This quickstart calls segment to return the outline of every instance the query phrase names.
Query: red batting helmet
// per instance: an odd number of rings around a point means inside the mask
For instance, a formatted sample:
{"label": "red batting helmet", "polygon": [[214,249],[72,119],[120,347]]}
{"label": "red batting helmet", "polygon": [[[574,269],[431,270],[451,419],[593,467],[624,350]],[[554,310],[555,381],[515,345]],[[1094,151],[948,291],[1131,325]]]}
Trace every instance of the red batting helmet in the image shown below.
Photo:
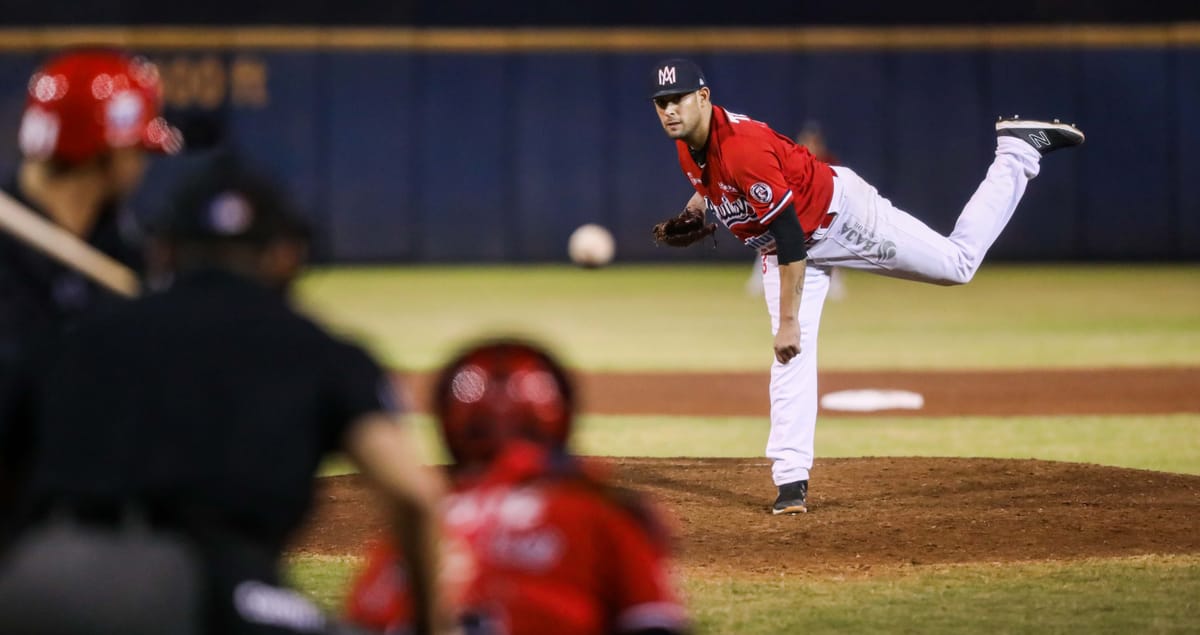
{"label": "red batting helmet", "polygon": [[83,162],[110,148],[140,146],[149,150],[174,154],[182,148],[182,135],[159,115],[162,89],[157,67],[147,59],[109,50],[88,49],[69,52],[52,58],[34,73],[28,84],[28,96],[19,134],[19,148],[25,157],[36,159],[55,159],[71,164]]}
{"label": "red batting helmet", "polygon": [[548,353],[534,345],[516,340],[493,340],[470,348],[458,356],[443,369],[435,388],[433,406],[443,438],[458,467],[489,463],[509,440],[522,439],[555,449],[564,448],[570,433],[574,410],[573,392],[567,373]]}

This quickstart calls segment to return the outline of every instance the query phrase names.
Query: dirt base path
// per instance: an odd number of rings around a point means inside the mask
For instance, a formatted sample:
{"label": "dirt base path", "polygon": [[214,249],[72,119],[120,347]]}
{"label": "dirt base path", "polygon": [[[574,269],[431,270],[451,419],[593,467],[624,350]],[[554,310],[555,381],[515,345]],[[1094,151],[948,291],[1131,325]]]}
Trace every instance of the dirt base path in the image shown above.
{"label": "dirt base path", "polygon": [[[774,495],[766,462],[760,459],[617,459],[621,482],[651,495],[665,508],[678,530],[682,565],[694,574],[720,576],[851,573],[916,564],[990,562],[1200,552],[1200,477],[1078,464],[1039,461],[936,458],[818,459],[808,515],[771,516],[768,506]],[[317,516],[296,544],[296,551],[329,554],[362,554],[364,542],[379,531],[380,518],[358,476],[322,479]]]}
{"label": "dirt base path", "polygon": [[[1200,413],[1200,367],[1079,370],[833,372],[820,374],[820,393],[865,388],[910,390],[924,395],[925,403],[923,410],[895,410],[888,414],[920,416],[1079,414],[1152,414],[1186,412]],[[584,411],[596,414],[661,414],[709,416],[767,416],[769,408],[768,390],[769,374],[765,372],[736,373],[603,373],[581,374],[579,379]],[[418,408],[427,411],[430,379],[425,375],[408,376],[408,387]],[[839,416],[845,413],[824,411],[825,416]]]}

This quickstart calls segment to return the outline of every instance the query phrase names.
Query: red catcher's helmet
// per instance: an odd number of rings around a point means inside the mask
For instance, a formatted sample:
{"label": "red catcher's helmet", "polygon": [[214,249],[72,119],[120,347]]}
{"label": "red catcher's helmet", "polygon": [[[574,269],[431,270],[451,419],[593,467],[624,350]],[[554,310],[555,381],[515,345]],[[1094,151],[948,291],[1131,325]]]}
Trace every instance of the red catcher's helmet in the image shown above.
{"label": "red catcher's helmet", "polygon": [[508,441],[516,439],[531,441],[552,449],[564,449],[570,433],[574,411],[573,391],[567,373],[548,353],[534,345],[516,340],[493,340],[470,348],[458,356],[443,369],[435,387],[433,406],[443,438],[458,468],[489,463]]}
{"label": "red catcher's helmet", "polygon": [[19,133],[19,147],[25,157],[39,160],[53,158],[69,164],[81,163],[111,148],[140,146],[152,151],[174,154],[182,149],[182,134],[159,116],[162,88],[157,67],[145,58],[128,56],[117,51],[91,49],[68,52],[52,58],[33,74],[28,84],[28,95]]}

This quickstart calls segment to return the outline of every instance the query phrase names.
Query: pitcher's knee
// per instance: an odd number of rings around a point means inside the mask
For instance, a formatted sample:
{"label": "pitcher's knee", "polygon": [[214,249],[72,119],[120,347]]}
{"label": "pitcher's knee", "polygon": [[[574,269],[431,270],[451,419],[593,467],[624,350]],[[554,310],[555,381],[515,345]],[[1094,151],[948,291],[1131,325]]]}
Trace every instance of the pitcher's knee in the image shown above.
{"label": "pitcher's knee", "polygon": [[976,270],[975,268],[955,268],[944,276],[934,281],[937,284],[943,286],[958,286],[967,284],[972,280]]}

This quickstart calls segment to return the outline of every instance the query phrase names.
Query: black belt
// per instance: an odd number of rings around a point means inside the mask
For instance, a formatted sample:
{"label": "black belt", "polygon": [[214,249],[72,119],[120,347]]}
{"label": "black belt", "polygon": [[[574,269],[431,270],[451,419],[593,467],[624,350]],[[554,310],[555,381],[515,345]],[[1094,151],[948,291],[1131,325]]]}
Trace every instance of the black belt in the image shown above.
{"label": "black belt", "polygon": [[163,530],[172,529],[182,529],[180,520],[175,513],[134,502],[101,502],[57,501],[44,507],[41,512],[35,515],[36,520],[65,520],[92,527],[117,529],[128,528],[150,528]]}
{"label": "black belt", "polygon": [[829,228],[837,217],[837,212],[827,212],[818,225],[812,232],[809,232],[806,238],[806,245],[811,245],[813,242],[813,235],[819,230]]}

